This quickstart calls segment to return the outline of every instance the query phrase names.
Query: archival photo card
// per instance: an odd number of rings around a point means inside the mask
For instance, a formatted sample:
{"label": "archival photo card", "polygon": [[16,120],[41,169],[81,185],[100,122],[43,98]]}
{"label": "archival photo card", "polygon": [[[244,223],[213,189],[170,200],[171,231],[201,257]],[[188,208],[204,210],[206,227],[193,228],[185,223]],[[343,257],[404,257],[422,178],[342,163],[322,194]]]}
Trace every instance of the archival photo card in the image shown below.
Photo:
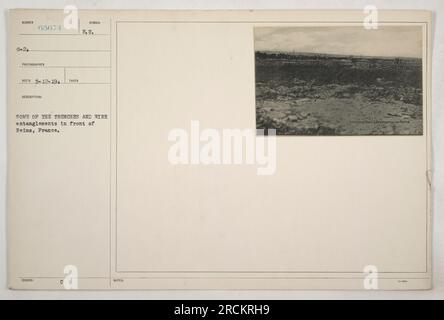
{"label": "archival photo card", "polygon": [[20,290],[328,290],[424,290],[432,288],[432,190],[431,123],[432,11],[378,10],[377,29],[367,30],[363,26],[366,16],[361,10],[230,10],[224,11],[80,10],[75,17],[59,9],[15,9],[8,11],[7,196],[8,288]]}
{"label": "archival photo card", "polygon": [[254,31],[255,45],[256,129],[276,129],[276,135],[423,135],[422,26],[397,25],[395,26],[380,26],[376,29],[366,29],[362,26],[268,27],[256,27]]}

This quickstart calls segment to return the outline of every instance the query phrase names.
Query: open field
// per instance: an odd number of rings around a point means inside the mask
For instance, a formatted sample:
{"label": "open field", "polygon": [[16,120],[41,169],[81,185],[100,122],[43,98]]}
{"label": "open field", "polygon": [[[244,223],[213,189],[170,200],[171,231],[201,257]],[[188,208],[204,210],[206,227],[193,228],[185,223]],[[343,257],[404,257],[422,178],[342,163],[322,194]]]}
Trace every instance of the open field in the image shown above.
{"label": "open field", "polygon": [[255,56],[256,70],[256,125],[258,129],[276,128],[278,135],[421,135],[423,130],[422,93],[422,60],[413,58],[390,58],[349,56],[318,54],[304,54],[258,51]]}

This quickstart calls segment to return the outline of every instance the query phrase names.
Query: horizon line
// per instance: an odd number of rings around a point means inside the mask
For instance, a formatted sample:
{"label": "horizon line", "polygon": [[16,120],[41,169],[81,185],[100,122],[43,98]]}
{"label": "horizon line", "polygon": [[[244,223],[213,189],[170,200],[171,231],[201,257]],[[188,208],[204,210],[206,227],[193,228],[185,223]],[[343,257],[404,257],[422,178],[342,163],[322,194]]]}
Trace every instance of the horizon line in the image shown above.
{"label": "horizon line", "polygon": [[274,52],[290,54],[311,55],[329,55],[334,56],[349,57],[380,58],[384,59],[385,58],[393,58],[410,59],[414,59],[421,60],[424,58],[422,57],[417,57],[399,56],[393,55],[395,56],[388,56],[374,55],[376,56],[368,55],[344,54],[336,53],[329,53],[307,52],[300,51],[270,50],[256,50],[255,48],[255,52],[265,52],[265,53],[269,52],[276,53]]}

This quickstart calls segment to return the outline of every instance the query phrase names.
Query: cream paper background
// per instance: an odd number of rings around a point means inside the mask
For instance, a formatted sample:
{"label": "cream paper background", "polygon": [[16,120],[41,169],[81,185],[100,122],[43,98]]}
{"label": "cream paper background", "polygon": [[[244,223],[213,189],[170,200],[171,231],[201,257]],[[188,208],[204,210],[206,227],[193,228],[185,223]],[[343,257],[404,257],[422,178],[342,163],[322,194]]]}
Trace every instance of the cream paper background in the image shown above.
{"label": "cream paper background", "polygon": [[117,144],[117,269],[124,271],[152,270],[215,271],[294,271],[333,272],[348,271],[361,273],[365,265],[376,265],[381,272],[422,272],[426,270],[426,191],[424,182],[426,168],[426,136],[373,137],[277,137],[276,174],[269,176],[257,176],[255,166],[171,166],[166,157],[171,143],[165,139],[172,128],[189,128],[191,120],[200,120],[201,128],[255,128],[254,66],[253,29],[258,24],[209,24],[127,23],[118,23],[117,61],[118,93],[117,120],[118,133]]}
{"label": "cream paper background", "polygon": [[[407,181],[402,179],[407,179],[408,181],[412,181],[409,179],[424,179],[424,175],[422,174],[420,178],[419,169],[416,174],[410,172],[411,176],[408,175],[406,176],[400,172],[401,170],[408,171],[410,170],[404,170],[407,168],[399,168],[399,163],[400,159],[405,161],[405,157],[407,157],[411,158],[412,164],[413,164],[417,163],[418,159],[417,159],[409,153],[408,149],[412,148],[411,144],[410,146],[405,146],[400,148],[400,153],[396,155],[393,155],[393,157],[387,157],[390,159],[384,159],[384,165],[388,165],[389,173],[394,175],[387,180],[392,181],[391,179],[398,180],[399,178],[401,182],[405,181]],[[307,150],[312,152],[308,152],[308,154],[305,159],[301,159],[301,164],[307,164],[312,165],[314,159],[309,157],[315,155],[316,155],[320,152],[325,152],[329,155],[334,154],[337,149],[337,147],[341,147],[341,151],[342,150],[348,151],[347,150],[352,153],[356,160],[362,160],[359,155],[354,154],[354,149],[353,152],[351,146],[349,146],[349,149],[343,145],[345,143],[341,140],[345,138],[341,138],[337,137],[338,138],[332,138],[336,148],[333,149],[333,150],[322,148],[324,150],[320,151],[318,150],[321,148],[317,148],[313,146],[312,147],[313,143],[312,140],[310,143],[302,141],[300,146],[307,148]],[[312,177],[314,173],[309,173],[305,172],[306,181],[310,181],[310,182],[306,184],[302,184],[302,186],[297,186],[296,190],[302,190],[300,191],[307,190],[315,190],[319,193],[319,183],[315,181],[311,182],[310,177]],[[377,149],[377,151],[386,151],[392,148],[389,148],[390,143],[389,142],[385,143],[386,142],[382,143],[377,143],[370,144],[373,148],[378,148],[379,147],[382,149]],[[396,199],[390,199],[389,198],[388,204],[392,203],[393,208],[398,209],[400,208],[398,207],[404,205],[395,202]],[[383,204],[383,201],[387,201],[387,199],[384,199],[382,191],[379,195],[378,190],[374,190],[372,189],[377,196],[378,194],[381,201],[376,203],[378,203]],[[415,197],[411,197],[414,199],[408,199],[410,207],[412,206],[419,205],[417,200],[415,200]],[[303,171],[299,172],[297,166],[296,169],[293,163],[291,164],[287,164],[288,167],[295,171],[299,174],[304,173]],[[365,145],[360,147],[363,149],[359,149],[359,144],[356,144],[355,148],[357,147],[359,151],[364,150],[365,150],[364,147],[368,141],[366,143],[365,138],[363,142],[364,144]],[[375,179],[387,179],[387,174],[382,177],[382,173],[381,176],[371,176]],[[248,123],[248,118],[246,115],[245,119],[247,119],[242,121],[242,114],[239,116],[240,120],[238,120],[242,123]],[[281,139],[279,142],[278,148],[278,152],[282,149],[279,145],[282,143],[285,147],[285,141],[280,141],[286,139]],[[214,118],[217,120],[220,120],[222,115],[214,114]],[[349,222],[347,223],[350,223],[350,218],[352,222],[353,220],[353,215],[350,214],[349,216],[346,216]],[[318,173],[323,176],[330,174],[326,171],[324,172],[322,171]],[[396,141],[396,145],[400,146],[404,146],[402,141]],[[322,230],[322,234],[328,234],[328,228],[326,228]],[[350,163],[344,163],[342,160],[341,163],[344,167],[344,171],[346,171],[345,168],[346,168],[346,164],[350,165]],[[415,262],[412,264],[417,267],[422,267],[421,263],[415,264]],[[326,205],[321,203],[316,203],[316,206],[322,208],[322,205]],[[132,62],[131,60],[128,65],[126,66],[127,68],[128,66],[131,71],[131,66]],[[334,183],[339,183],[333,179],[333,187],[338,187]],[[417,262],[421,260],[419,259],[411,259],[413,260],[408,262],[410,263],[413,261]],[[363,174],[357,167],[355,173],[358,172],[362,175]],[[343,188],[347,188],[347,183],[344,183],[345,184],[340,186]],[[252,179],[253,179],[257,178],[254,173],[251,175]],[[399,220],[394,221],[396,222],[402,222],[403,220],[399,217],[398,218]],[[123,86],[123,98],[120,99],[125,99],[124,87]],[[281,167],[281,163],[278,163],[278,171],[279,171]],[[356,208],[351,205],[352,207],[350,211],[355,211]],[[346,189],[343,191],[351,191],[355,190],[351,188],[350,189]],[[406,210],[407,214],[414,211],[414,209],[410,210],[412,211]],[[393,235],[388,234],[388,239],[391,240],[394,239],[389,237]],[[309,141],[314,139],[312,138],[304,138],[303,140],[307,139]],[[325,155],[321,153],[319,159],[322,159],[323,155],[324,157]],[[375,157],[371,159],[377,161],[378,161],[378,157]],[[265,215],[261,216],[259,217],[261,218],[269,218]],[[323,217],[323,221],[327,220],[328,222],[328,217]],[[356,165],[353,161],[351,167],[353,171],[353,165],[357,166]],[[253,97],[252,104],[254,109],[254,95]],[[311,201],[307,201],[308,205],[312,205],[314,204],[309,202]],[[86,226],[85,222],[82,222],[81,226]],[[325,192],[331,191],[325,187],[325,188]],[[403,245],[398,243],[398,247],[403,247]],[[137,226],[131,225],[131,228],[135,228]],[[411,224],[412,230],[416,228],[412,225]],[[418,145],[422,145],[420,141],[418,141]],[[87,189],[83,192],[85,192],[85,195],[88,191]],[[131,235],[127,235],[129,236],[129,240],[131,240]],[[100,189],[100,186],[95,186],[98,189]],[[410,143],[412,142],[410,138],[408,142]],[[285,159],[283,162],[285,169]],[[93,188],[94,186],[90,186],[87,188]],[[415,243],[414,238],[411,243]],[[413,190],[412,190],[414,194],[417,191]],[[125,113],[122,118],[125,119]],[[235,121],[230,117],[229,119],[233,121]],[[321,185],[321,190],[324,191],[324,190]],[[143,223],[140,228],[143,229]],[[97,264],[92,264],[93,266],[97,266]],[[413,256],[418,257],[415,253]],[[240,33],[239,38],[241,38],[242,34],[241,35]],[[288,150],[287,146],[284,150]],[[280,159],[280,155],[278,155],[278,159]],[[369,177],[363,176],[361,177],[365,178]],[[405,250],[407,250],[407,246],[406,244]],[[417,251],[421,251],[420,247]],[[131,38],[131,37],[128,38],[128,42]],[[234,91],[238,88],[233,88]],[[347,167],[348,170],[350,170],[350,167]],[[376,170],[372,173],[374,173],[379,170]],[[317,211],[322,213],[322,210]],[[284,179],[289,177],[285,177],[281,179]],[[137,217],[137,213],[135,213],[136,218]],[[246,64],[245,68],[249,66],[247,65]],[[182,101],[184,100],[180,99],[178,100]],[[385,140],[388,137],[384,137]],[[338,139],[340,141],[334,141]],[[289,147],[292,147],[291,143]],[[398,172],[398,175],[396,175],[396,172]],[[332,209],[330,208],[326,208],[330,210]],[[379,217],[380,220],[383,217]],[[93,251],[93,248],[91,248],[91,251]],[[409,248],[410,251],[413,248]],[[98,257],[94,257],[95,260]],[[135,120],[130,118],[129,118],[131,120]],[[124,134],[124,139],[125,137],[125,132]],[[387,203],[386,203],[383,205],[387,205]],[[151,53],[149,52],[144,52],[147,53]],[[140,154],[143,155],[143,152]],[[358,139],[362,139],[361,137]],[[405,153],[403,153],[403,149]],[[356,181],[352,181],[350,182],[354,182]],[[288,239],[284,239],[282,240],[286,240]],[[84,253],[82,250],[82,254]],[[87,161],[88,159],[84,160]],[[405,201],[404,197],[403,200]],[[135,58],[134,61],[136,61]],[[229,114],[229,112],[226,113]],[[186,121],[185,124],[187,124]],[[80,166],[82,166],[81,163]],[[377,167],[377,165],[374,166]],[[326,167],[325,170],[327,170]],[[393,200],[393,202],[390,201]],[[207,205],[210,206],[210,204]],[[375,218],[378,219],[378,217]],[[334,222],[337,223],[337,221]],[[416,221],[413,222],[416,223]],[[124,60],[127,61],[129,60]],[[251,95],[250,98],[251,100]],[[210,123],[209,126],[211,125]],[[281,161],[283,160],[278,160]],[[305,163],[303,162],[306,161]],[[361,200],[363,199],[358,199]],[[360,206],[355,206],[358,207]],[[265,244],[267,243],[266,241]]]}

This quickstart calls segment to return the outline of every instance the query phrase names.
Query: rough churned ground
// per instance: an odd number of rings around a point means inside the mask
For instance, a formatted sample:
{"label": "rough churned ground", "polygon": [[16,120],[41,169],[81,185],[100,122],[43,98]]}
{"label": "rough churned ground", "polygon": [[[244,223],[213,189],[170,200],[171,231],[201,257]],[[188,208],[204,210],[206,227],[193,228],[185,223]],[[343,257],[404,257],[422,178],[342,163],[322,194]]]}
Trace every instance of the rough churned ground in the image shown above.
{"label": "rough churned ground", "polygon": [[422,101],[421,64],[419,59],[357,58],[347,59],[322,55],[317,60],[309,59],[305,56],[290,55],[276,59],[265,54],[260,55],[256,54],[256,120],[258,129],[276,128],[279,135],[422,135]]}

